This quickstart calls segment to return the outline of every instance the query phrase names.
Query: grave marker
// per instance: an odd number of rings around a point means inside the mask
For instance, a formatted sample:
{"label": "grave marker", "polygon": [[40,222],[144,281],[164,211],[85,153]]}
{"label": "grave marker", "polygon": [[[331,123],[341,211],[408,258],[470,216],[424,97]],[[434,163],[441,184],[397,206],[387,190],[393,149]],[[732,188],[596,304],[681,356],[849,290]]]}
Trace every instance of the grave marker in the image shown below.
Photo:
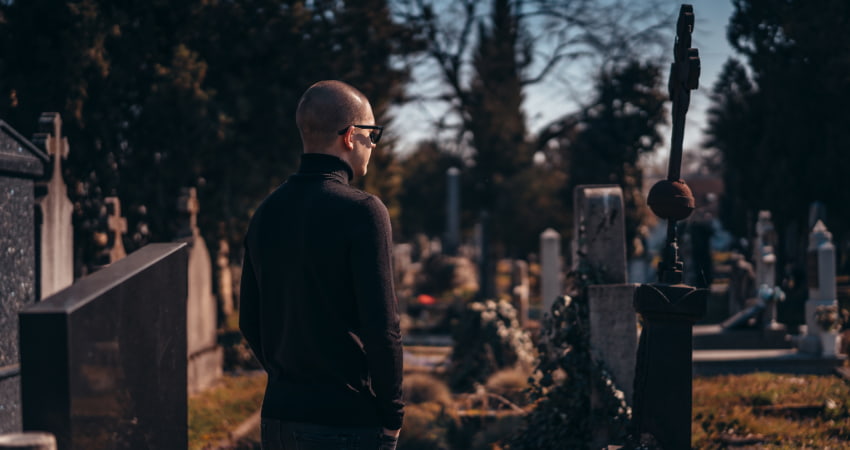
{"label": "grave marker", "polygon": [[216,301],[212,293],[212,267],[209,252],[197,226],[197,215],[200,210],[196,188],[183,188],[177,204],[180,223],[177,242],[185,242],[189,247],[187,316],[188,388],[190,394],[201,391],[222,375],[223,361],[223,350],[217,343],[217,310]]}
{"label": "grave marker", "polygon": [[800,340],[799,347],[801,352],[818,354],[822,353],[821,335],[825,333],[817,322],[816,313],[818,307],[837,307],[837,291],[835,259],[835,248],[832,242],[832,236],[822,221],[818,220],[810,233],[807,255],[808,261],[808,272],[807,276],[809,297],[805,304],[805,315],[807,334]]}
{"label": "grave marker", "polygon": [[575,207],[572,270],[588,276],[592,284],[618,284],[627,282],[624,210],[622,189],[617,185],[581,185],[574,188],[574,203]]}
{"label": "grave marker", "polygon": [[186,318],[187,276],[187,252],[184,244],[150,244],[42,301],[28,307],[20,313],[21,347],[21,392],[24,430],[52,432],[61,449],[126,448],[187,449]]}
{"label": "grave marker", "polygon": [[0,222],[4,231],[0,234],[0,331],[0,433],[21,431],[19,344],[17,312],[36,301],[36,264],[35,179],[42,178],[50,157],[4,122],[0,120]]}
{"label": "grave marker", "polygon": [[541,290],[543,313],[549,313],[555,300],[563,293],[561,255],[560,251],[561,243],[561,234],[551,228],[547,228],[540,236],[541,254]]}
{"label": "grave marker", "polygon": [[123,245],[123,235],[128,231],[127,220],[121,216],[121,208],[120,199],[115,196],[104,198],[107,209],[108,216],[107,223],[110,237],[112,240],[112,245],[108,253],[110,264],[124,258],[127,254]]}
{"label": "grave marker", "polygon": [[62,164],[69,154],[69,146],[67,138],[63,137],[61,132],[62,122],[59,113],[43,113],[39,120],[39,132],[34,135],[32,142],[50,156],[52,171],[48,180],[38,183],[38,189],[42,194],[38,200],[41,214],[40,251],[38,266],[40,283],[39,288],[39,297],[44,298],[72,284],[73,280],[73,232],[72,223],[73,205],[67,196],[67,187],[62,174]]}

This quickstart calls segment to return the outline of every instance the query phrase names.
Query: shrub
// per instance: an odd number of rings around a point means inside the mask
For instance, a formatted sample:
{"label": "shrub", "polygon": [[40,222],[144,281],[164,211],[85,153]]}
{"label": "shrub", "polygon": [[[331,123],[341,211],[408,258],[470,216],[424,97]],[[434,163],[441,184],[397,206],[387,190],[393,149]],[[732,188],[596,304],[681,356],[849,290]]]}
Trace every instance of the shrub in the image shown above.
{"label": "shrub", "polygon": [[526,405],[529,401],[528,388],[529,390],[529,378],[530,372],[521,368],[515,367],[498,371],[489,377],[485,384],[486,391],[500,396],[521,407]]}
{"label": "shrub", "polygon": [[[623,393],[615,385],[604,367],[599,363],[593,361],[590,355],[589,338],[586,327],[587,319],[586,297],[582,296],[574,300],[563,295],[555,301],[549,314],[544,317],[541,328],[540,359],[532,384],[531,394],[536,403],[533,410],[526,416],[525,424],[510,443],[510,449],[542,449],[559,448],[582,449],[589,448],[592,438],[592,425],[606,428],[612,441],[625,441],[627,428],[631,417],[631,410],[625,401]],[[591,392],[596,392],[600,399],[591,407]]]}
{"label": "shrub", "polygon": [[413,405],[432,402],[447,408],[453,408],[453,402],[451,394],[446,383],[439,379],[433,376],[425,374],[411,374],[405,376],[403,382],[404,399],[406,404]]}
{"label": "shrub", "polygon": [[467,392],[472,390],[476,384],[482,383],[492,374],[503,368],[516,367],[530,369],[534,364],[536,353],[529,334],[519,326],[516,311],[511,304],[505,301],[497,301],[488,300],[483,302],[472,302],[466,307],[453,331],[454,344],[451,362],[448,369],[449,384],[454,391]]}
{"label": "shrub", "polygon": [[446,450],[450,449],[449,438],[457,432],[460,423],[454,410],[435,402],[427,402],[418,404],[408,405],[405,409],[405,417],[398,444],[398,450]]}

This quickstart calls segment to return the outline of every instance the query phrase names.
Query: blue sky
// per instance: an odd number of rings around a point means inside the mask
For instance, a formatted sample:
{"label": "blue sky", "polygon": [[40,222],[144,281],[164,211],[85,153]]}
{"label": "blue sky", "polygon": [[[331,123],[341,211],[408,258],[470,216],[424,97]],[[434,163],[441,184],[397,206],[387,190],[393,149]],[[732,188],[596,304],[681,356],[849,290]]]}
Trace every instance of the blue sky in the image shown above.
{"label": "blue sky", "polygon": [[[723,64],[733,53],[726,39],[726,27],[733,8],[730,0],[692,0],[696,21],[692,44],[699,49],[701,61],[700,88],[692,94],[685,136],[685,149],[697,149],[702,139],[702,129],[705,124],[705,111],[709,105],[707,96],[716,79]],[[569,86],[554,81],[549,83],[531,86],[527,91],[524,106],[530,132],[536,133],[541,127],[560,116],[576,110],[577,102],[588,87],[581,84]],[[410,150],[416,142],[433,136],[433,128],[429,125],[446,112],[445,108],[435,104],[413,103],[394,110],[395,119],[393,128],[402,132],[392,133],[400,138],[399,150],[403,154]],[[436,75],[420,68],[413,89],[419,92],[436,92],[441,90],[440,81]],[[657,157],[666,159],[668,145],[665,141],[665,146],[657,152]],[[672,12],[678,11],[678,3],[671,2]],[[667,53],[672,61],[672,40]],[[665,139],[669,139],[669,130],[664,130]],[[578,78],[584,78],[588,74],[578,74]]]}

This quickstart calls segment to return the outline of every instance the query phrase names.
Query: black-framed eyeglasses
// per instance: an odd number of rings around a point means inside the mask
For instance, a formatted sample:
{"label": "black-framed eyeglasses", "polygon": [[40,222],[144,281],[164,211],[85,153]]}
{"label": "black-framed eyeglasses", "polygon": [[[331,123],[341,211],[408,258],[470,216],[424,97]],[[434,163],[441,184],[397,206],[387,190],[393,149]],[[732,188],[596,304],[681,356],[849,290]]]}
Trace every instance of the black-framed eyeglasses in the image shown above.
{"label": "black-framed eyeglasses", "polygon": [[383,126],[367,125],[359,125],[355,124],[344,128],[338,132],[339,136],[345,134],[349,127],[353,127],[363,129],[374,130],[369,133],[369,137],[372,144],[377,144],[381,138],[383,130]]}

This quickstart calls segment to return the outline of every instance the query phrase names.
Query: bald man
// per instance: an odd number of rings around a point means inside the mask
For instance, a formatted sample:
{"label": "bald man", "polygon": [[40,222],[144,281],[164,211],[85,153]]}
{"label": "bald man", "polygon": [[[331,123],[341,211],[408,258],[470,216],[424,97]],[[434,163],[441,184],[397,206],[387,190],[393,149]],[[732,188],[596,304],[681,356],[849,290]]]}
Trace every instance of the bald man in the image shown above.
{"label": "bald man", "polygon": [[295,118],[304,144],[300,169],[263,201],[254,214],[246,236],[240,299],[240,329],[269,377],[262,408],[262,438],[264,449],[322,448],[394,449],[402,422],[402,352],[398,315],[391,270],[391,230],[387,209],[377,197],[349,186],[352,177],[365,175],[372,150],[381,137],[382,128],[375,125],[372,108],[366,97],[356,88],[339,81],[322,81],[311,86],[301,97]]}

